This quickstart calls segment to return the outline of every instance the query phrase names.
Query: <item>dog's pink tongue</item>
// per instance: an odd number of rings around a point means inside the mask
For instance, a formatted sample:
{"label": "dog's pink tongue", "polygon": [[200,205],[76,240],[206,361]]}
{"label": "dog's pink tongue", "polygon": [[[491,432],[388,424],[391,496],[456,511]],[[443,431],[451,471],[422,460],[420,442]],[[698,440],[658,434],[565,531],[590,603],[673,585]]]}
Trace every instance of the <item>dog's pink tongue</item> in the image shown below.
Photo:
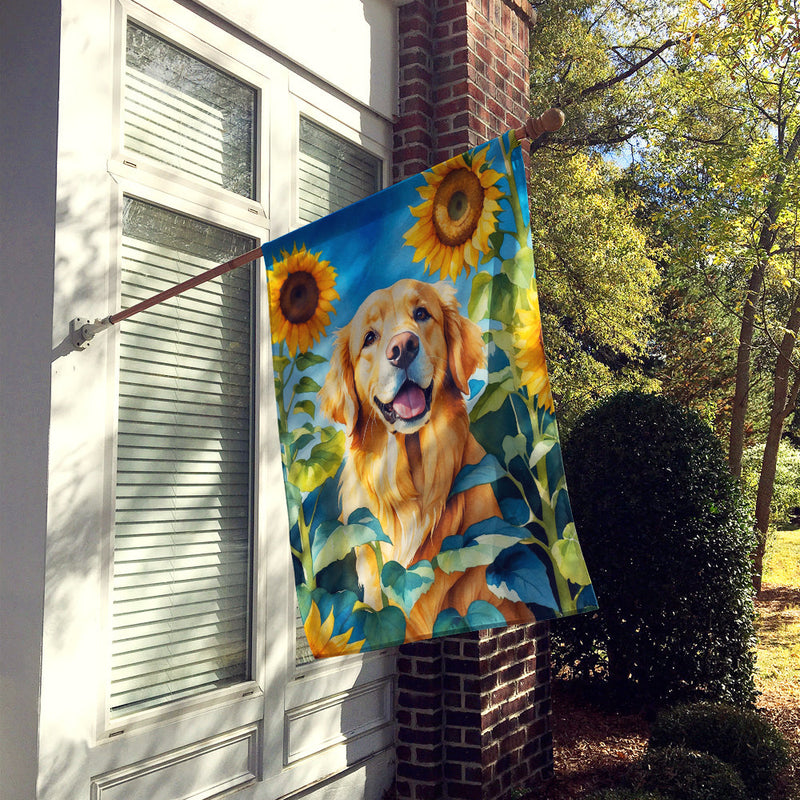
{"label": "dog's pink tongue", "polygon": [[417,385],[409,383],[403,386],[398,394],[393,401],[392,406],[399,418],[406,419],[410,419],[416,417],[424,412],[426,407],[425,397],[424,393]]}

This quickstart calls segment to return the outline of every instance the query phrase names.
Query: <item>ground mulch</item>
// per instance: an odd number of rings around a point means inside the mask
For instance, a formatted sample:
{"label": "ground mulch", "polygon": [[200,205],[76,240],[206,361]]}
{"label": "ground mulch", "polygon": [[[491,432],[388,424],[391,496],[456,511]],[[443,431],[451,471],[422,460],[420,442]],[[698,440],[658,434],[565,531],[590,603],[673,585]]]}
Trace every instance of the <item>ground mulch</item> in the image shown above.
{"label": "ground mulch", "polygon": [[[578,800],[590,792],[619,784],[630,766],[645,753],[649,736],[649,724],[646,713],[624,714],[605,709],[590,699],[580,688],[569,682],[554,679],[552,686],[552,724],[554,747],[554,777],[533,795],[537,800]],[[800,800],[800,706],[797,683],[789,682],[762,690],[756,706],[781,732],[789,742],[792,750],[792,764],[786,772],[776,792],[775,800]],[[788,597],[781,588],[767,586],[757,601],[757,611],[774,612],[776,606],[797,605],[797,592]]]}
{"label": "ground mulch", "polygon": [[644,713],[634,714],[622,714],[601,708],[584,694],[582,690],[569,682],[554,680],[552,684],[552,725],[554,745],[554,776],[539,793],[533,795],[539,800],[574,800],[589,792],[616,785],[621,781],[629,767],[644,754],[649,736],[649,724]]}

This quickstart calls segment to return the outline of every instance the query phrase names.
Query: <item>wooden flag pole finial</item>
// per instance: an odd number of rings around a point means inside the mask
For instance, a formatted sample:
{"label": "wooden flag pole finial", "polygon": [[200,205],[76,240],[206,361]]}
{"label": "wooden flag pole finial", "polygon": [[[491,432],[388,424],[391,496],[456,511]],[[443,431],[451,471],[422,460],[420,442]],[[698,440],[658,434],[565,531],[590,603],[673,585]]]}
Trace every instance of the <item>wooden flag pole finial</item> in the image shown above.
{"label": "wooden flag pole finial", "polygon": [[515,130],[514,132],[518,140],[527,139],[533,141],[545,133],[558,131],[563,126],[565,119],[564,112],[558,108],[552,107],[537,117],[529,117],[525,123],[524,127]]}

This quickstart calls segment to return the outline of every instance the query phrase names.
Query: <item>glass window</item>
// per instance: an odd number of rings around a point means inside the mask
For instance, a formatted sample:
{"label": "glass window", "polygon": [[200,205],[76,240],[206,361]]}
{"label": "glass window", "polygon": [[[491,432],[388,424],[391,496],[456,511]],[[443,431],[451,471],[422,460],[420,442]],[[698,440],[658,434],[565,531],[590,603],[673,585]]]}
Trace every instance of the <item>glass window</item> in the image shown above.
{"label": "glass window", "polygon": [[127,31],[124,113],[124,146],[127,152],[139,154],[180,171],[186,175],[249,198],[255,197],[255,127],[256,91],[242,82],[130,22]]}
{"label": "glass window", "polygon": [[303,223],[311,222],[361,199],[381,189],[381,160],[364,149],[333,133],[309,119],[301,116],[299,132],[300,153],[299,166],[299,216]]}
{"label": "glass window", "polygon": [[[128,319],[120,327],[120,379],[114,553],[111,699],[112,715],[145,708],[249,679],[250,597],[252,540],[253,274],[249,264]],[[135,199],[124,198],[122,266],[122,305],[123,309],[256,246],[251,238]]]}

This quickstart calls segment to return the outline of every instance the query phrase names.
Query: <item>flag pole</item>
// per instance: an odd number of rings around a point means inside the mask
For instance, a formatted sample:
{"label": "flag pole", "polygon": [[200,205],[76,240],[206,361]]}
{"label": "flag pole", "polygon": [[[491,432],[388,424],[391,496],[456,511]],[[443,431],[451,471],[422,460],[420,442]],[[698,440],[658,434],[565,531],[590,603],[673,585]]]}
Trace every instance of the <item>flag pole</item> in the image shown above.
{"label": "flag pole", "polygon": [[[230,271],[257,260],[263,254],[260,246],[182,282],[130,307],[100,319],[91,320],[79,317],[70,321],[70,338],[74,348],[80,350],[85,349],[96,334],[155,305],[167,300]],[[550,108],[538,117],[529,117],[523,126],[512,131],[519,142],[525,139],[534,140],[545,133],[558,131],[564,123],[564,114],[560,109]]]}
{"label": "flag pole", "polygon": [[93,322],[86,319],[76,318],[70,322],[70,335],[73,345],[78,349],[84,349],[95,334],[110,327],[115,324],[136,314],[217,277],[254,261],[261,257],[262,253],[260,246],[169,288],[126,309],[122,310],[102,319],[97,319]]}

